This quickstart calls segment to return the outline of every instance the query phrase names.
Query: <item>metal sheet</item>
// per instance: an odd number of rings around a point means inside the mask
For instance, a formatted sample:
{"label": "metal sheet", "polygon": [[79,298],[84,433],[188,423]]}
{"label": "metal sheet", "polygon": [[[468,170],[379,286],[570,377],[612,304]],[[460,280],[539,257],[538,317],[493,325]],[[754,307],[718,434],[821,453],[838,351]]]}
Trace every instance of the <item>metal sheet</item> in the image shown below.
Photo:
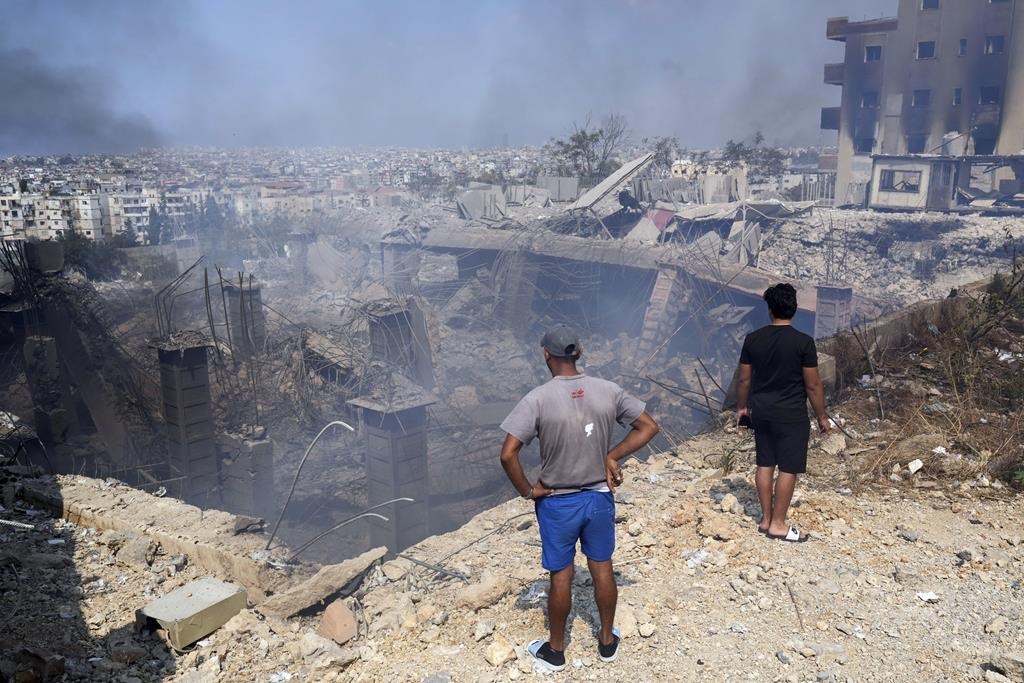
{"label": "metal sheet", "polygon": [[569,211],[590,208],[652,162],[654,153],[647,153],[642,156],[628,162],[588,191],[575,202],[568,207]]}

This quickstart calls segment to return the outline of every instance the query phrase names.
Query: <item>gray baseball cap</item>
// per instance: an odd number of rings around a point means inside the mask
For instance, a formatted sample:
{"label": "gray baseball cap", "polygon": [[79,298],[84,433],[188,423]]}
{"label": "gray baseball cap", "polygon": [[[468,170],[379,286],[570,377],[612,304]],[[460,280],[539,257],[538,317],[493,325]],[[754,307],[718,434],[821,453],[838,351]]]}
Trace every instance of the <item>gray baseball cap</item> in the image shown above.
{"label": "gray baseball cap", "polygon": [[541,341],[541,345],[551,356],[563,358],[575,357],[581,351],[579,338],[575,331],[567,325],[559,324],[549,329],[543,337]]}

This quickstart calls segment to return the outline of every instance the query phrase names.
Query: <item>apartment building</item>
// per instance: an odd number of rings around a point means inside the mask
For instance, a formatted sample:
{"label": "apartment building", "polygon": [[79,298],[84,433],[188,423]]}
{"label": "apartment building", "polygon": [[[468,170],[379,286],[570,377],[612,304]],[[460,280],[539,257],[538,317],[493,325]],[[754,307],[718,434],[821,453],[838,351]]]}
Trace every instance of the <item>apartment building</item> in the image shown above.
{"label": "apartment building", "polygon": [[842,86],[841,105],[821,110],[821,129],[839,131],[836,203],[863,203],[872,170],[871,154],[899,155],[928,153],[954,155],[1018,154],[1024,149],[1024,0],[899,0],[897,17],[852,22],[844,16],[827,20],[826,38],[844,43],[844,61],[824,65],[825,82]]}
{"label": "apartment building", "polygon": [[76,232],[90,239],[103,239],[111,234],[109,226],[103,219],[99,194],[79,194],[61,198],[65,214],[70,216],[71,228]]}

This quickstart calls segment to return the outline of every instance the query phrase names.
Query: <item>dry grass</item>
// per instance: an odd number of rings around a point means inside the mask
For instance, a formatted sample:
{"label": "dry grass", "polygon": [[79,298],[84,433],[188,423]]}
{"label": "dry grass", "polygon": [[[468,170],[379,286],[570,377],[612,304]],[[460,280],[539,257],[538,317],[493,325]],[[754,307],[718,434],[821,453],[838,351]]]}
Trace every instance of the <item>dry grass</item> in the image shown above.
{"label": "dry grass", "polygon": [[[857,425],[872,425],[874,449],[846,459],[844,475],[850,487],[855,489],[867,482],[887,480],[895,463],[905,467],[907,438],[936,434],[935,443],[945,445],[948,454],[930,452],[932,448],[918,448],[912,457],[924,461],[923,473],[933,480],[953,482],[977,478],[984,474],[1024,488],[1024,350],[1022,297],[1004,284],[997,298],[988,291],[965,301],[947,301],[932,311],[913,311],[904,319],[903,335],[887,335],[888,345],[870,331],[860,330],[845,339],[836,339],[832,348],[846,399],[838,410]],[[884,378],[882,385],[854,389],[857,377],[872,371]],[[1014,277],[1009,282],[1024,295],[1024,277]]]}

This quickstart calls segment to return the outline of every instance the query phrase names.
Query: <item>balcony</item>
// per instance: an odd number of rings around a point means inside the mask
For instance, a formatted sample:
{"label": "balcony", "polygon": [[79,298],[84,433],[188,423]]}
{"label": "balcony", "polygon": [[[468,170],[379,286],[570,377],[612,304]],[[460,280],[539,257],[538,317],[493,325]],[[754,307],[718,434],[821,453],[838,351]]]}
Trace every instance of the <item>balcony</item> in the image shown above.
{"label": "balcony", "polygon": [[841,111],[841,107],[826,107],[821,109],[820,129],[825,130],[834,130],[838,131],[840,129]]}
{"label": "balcony", "polygon": [[845,63],[833,63],[824,65],[824,83],[834,85],[843,85],[845,77]]}
{"label": "balcony", "polygon": [[888,32],[896,30],[898,23],[897,18],[893,17],[862,21],[850,22],[848,17],[832,17],[827,20],[826,31],[826,39],[845,42],[847,35]]}

